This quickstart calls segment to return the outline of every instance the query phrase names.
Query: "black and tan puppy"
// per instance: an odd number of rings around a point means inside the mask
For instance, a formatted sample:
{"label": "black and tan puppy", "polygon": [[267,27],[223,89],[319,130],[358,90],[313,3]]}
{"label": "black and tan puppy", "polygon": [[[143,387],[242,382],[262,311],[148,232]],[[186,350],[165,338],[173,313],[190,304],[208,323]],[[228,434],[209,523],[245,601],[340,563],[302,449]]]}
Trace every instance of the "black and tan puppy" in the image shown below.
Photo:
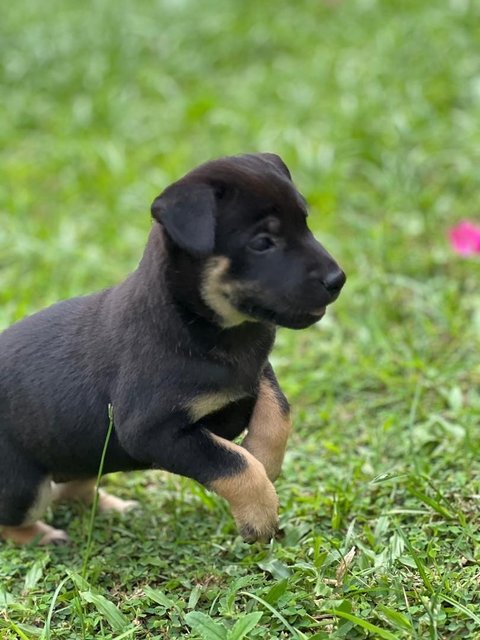
{"label": "black and tan puppy", "polygon": [[[288,169],[279,157],[269,153],[224,158],[203,164],[166,189],[151,205],[154,222],[143,258],[135,272],[117,286],[89,296],[64,301],[19,322],[0,334],[0,525],[3,537],[19,542],[62,542],[67,535],[39,521],[50,500],[71,497],[91,498],[108,427],[108,404],[113,405],[114,425],[103,472],[152,468],[159,468],[197,480],[227,500],[243,537],[251,540],[271,538],[277,529],[277,497],[272,483],[280,472],[290,426],[288,405],[267,359],[274,341],[276,325],[300,329],[317,322],[338,295],[346,279],[343,272],[307,228],[305,202],[292,183]],[[103,493],[100,506],[122,510],[131,504]],[[248,428],[241,446],[231,442]]]}

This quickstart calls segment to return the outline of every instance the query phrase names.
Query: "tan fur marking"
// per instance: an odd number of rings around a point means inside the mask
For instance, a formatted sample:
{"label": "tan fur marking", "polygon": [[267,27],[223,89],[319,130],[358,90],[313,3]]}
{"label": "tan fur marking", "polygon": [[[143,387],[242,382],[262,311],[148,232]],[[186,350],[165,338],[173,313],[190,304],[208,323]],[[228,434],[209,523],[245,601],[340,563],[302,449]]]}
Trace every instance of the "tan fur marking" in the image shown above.
{"label": "tan fur marking", "polygon": [[218,256],[209,259],[203,273],[203,280],[201,288],[201,294],[204,301],[222,320],[225,328],[236,326],[246,321],[253,321],[253,319],[242,313],[235,308],[231,301],[232,296],[240,284],[228,278],[228,272],[230,265],[230,260],[226,257],[222,256]]}
{"label": "tan fur marking", "polygon": [[17,544],[27,544],[32,543],[37,538],[40,545],[52,544],[65,544],[69,539],[65,531],[54,528],[42,522],[38,521],[30,525],[21,527],[2,527],[1,537],[6,540],[10,540]]}
{"label": "tan fur marking", "polygon": [[248,432],[241,445],[246,449],[262,463],[272,483],[280,474],[286,447],[291,428],[291,422],[290,417],[282,412],[274,391],[266,379],[262,379],[257,400],[248,428]]}
{"label": "tan fur marking", "polygon": [[241,396],[237,394],[223,392],[221,393],[214,393],[201,395],[196,397],[189,403],[187,407],[190,417],[193,422],[196,422],[203,417],[221,409],[230,403],[240,399]]}
{"label": "tan fur marking", "polygon": [[[96,480],[94,477],[90,479],[76,480],[64,483],[54,483],[53,492],[55,501],[79,500],[89,505],[94,500]],[[115,511],[121,513],[129,511],[138,506],[138,502],[131,500],[124,500],[112,495],[101,489],[99,491],[99,499],[98,504],[100,511]]]}
{"label": "tan fur marking", "polygon": [[278,526],[278,499],[274,488],[267,476],[263,465],[246,450],[233,443],[212,434],[219,445],[230,449],[243,457],[247,466],[238,474],[215,480],[210,484],[210,488],[229,502],[231,510],[241,533],[249,540],[268,540],[274,536]]}

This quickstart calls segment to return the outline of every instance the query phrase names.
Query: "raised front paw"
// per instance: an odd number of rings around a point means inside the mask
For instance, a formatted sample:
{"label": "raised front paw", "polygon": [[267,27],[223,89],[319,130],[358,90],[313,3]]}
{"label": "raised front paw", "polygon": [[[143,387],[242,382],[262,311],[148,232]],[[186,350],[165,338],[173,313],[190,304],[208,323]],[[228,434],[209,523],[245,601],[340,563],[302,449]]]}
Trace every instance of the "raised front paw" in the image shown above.
{"label": "raised front paw", "polygon": [[267,475],[264,465],[249,452],[233,444],[226,445],[237,454],[237,469],[211,482],[208,486],[228,501],[239,530],[244,539],[249,542],[270,540],[278,530],[278,498],[274,487]]}
{"label": "raised front paw", "polygon": [[275,536],[278,531],[278,517],[274,517],[269,521],[259,524],[259,521],[243,522],[237,522],[240,534],[246,543],[261,542],[269,542]]}

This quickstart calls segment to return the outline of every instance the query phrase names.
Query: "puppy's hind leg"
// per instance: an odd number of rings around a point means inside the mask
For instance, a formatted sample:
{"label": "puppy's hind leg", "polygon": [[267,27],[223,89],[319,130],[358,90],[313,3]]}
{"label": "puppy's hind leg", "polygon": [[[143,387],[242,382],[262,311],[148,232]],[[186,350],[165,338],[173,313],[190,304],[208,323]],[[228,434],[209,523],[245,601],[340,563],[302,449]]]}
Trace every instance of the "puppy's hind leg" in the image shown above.
{"label": "puppy's hind leg", "polygon": [[56,529],[44,523],[39,520],[51,502],[51,479],[13,453],[8,459],[10,463],[8,469],[4,467],[0,473],[0,536],[5,540],[10,540],[18,544],[28,544],[36,541],[40,544],[65,544],[68,540],[68,535],[62,530]]}
{"label": "puppy's hind leg", "polygon": [[[63,483],[53,483],[53,501],[60,501],[78,500],[86,504],[90,504],[94,501],[96,480],[95,478],[90,478],[86,479],[74,480]],[[112,495],[101,489],[100,488],[99,493],[98,507],[102,511],[115,511],[121,513],[129,511],[137,507],[138,503],[132,500],[124,500]]]}
{"label": "puppy's hind leg", "polygon": [[40,520],[32,524],[16,527],[5,527],[1,530],[0,537],[5,540],[9,540],[17,544],[29,544],[38,541],[38,544],[43,545],[53,544],[54,545],[62,545],[68,543],[69,539],[67,533],[62,530],[53,528]]}

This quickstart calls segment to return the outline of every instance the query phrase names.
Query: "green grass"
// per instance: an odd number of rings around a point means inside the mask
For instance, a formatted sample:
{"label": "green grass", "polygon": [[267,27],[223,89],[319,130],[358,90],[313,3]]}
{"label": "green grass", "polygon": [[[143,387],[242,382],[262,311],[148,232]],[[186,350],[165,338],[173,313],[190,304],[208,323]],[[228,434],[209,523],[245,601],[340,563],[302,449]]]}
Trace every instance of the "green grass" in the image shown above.
{"label": "green grass", "polygon": [[[350,276],[343,294],[320,325],[299,333],[281,330],[273,359],[281,382],[294,407],[295,426],[279,487],[283,539],[268,546],[243,544],[224,502],[188,480],[155,472],[111,476],[104,483],[117,494],[142,501],[140,513],[96,516],[86,576],[80,577],[89,533],[90,512],[76,505],[58,507],[48,520],[68,529],[74,543],[69,548],[0,547],[0,635],[2,639],[179,638],[360,638],[431,639],[479,638],[480,484],[480,262],[453,256],[445,239],[448,228],[463,217],[480,220],[480,123],[479,4],[471,0],[234,1],[148,0],[80,3],[17,1],[3,8],[0,29],[1,84],[0,119],[0,327],[59,299],[89,292],[120,280],[139,260],[149,227],[149,204],[158,192],[197,163],[211,157],[253,150],[274,150],[284,157],[310,204],[312,226]],[[347,568],[341,560],[354,546],[357,553]]]}

